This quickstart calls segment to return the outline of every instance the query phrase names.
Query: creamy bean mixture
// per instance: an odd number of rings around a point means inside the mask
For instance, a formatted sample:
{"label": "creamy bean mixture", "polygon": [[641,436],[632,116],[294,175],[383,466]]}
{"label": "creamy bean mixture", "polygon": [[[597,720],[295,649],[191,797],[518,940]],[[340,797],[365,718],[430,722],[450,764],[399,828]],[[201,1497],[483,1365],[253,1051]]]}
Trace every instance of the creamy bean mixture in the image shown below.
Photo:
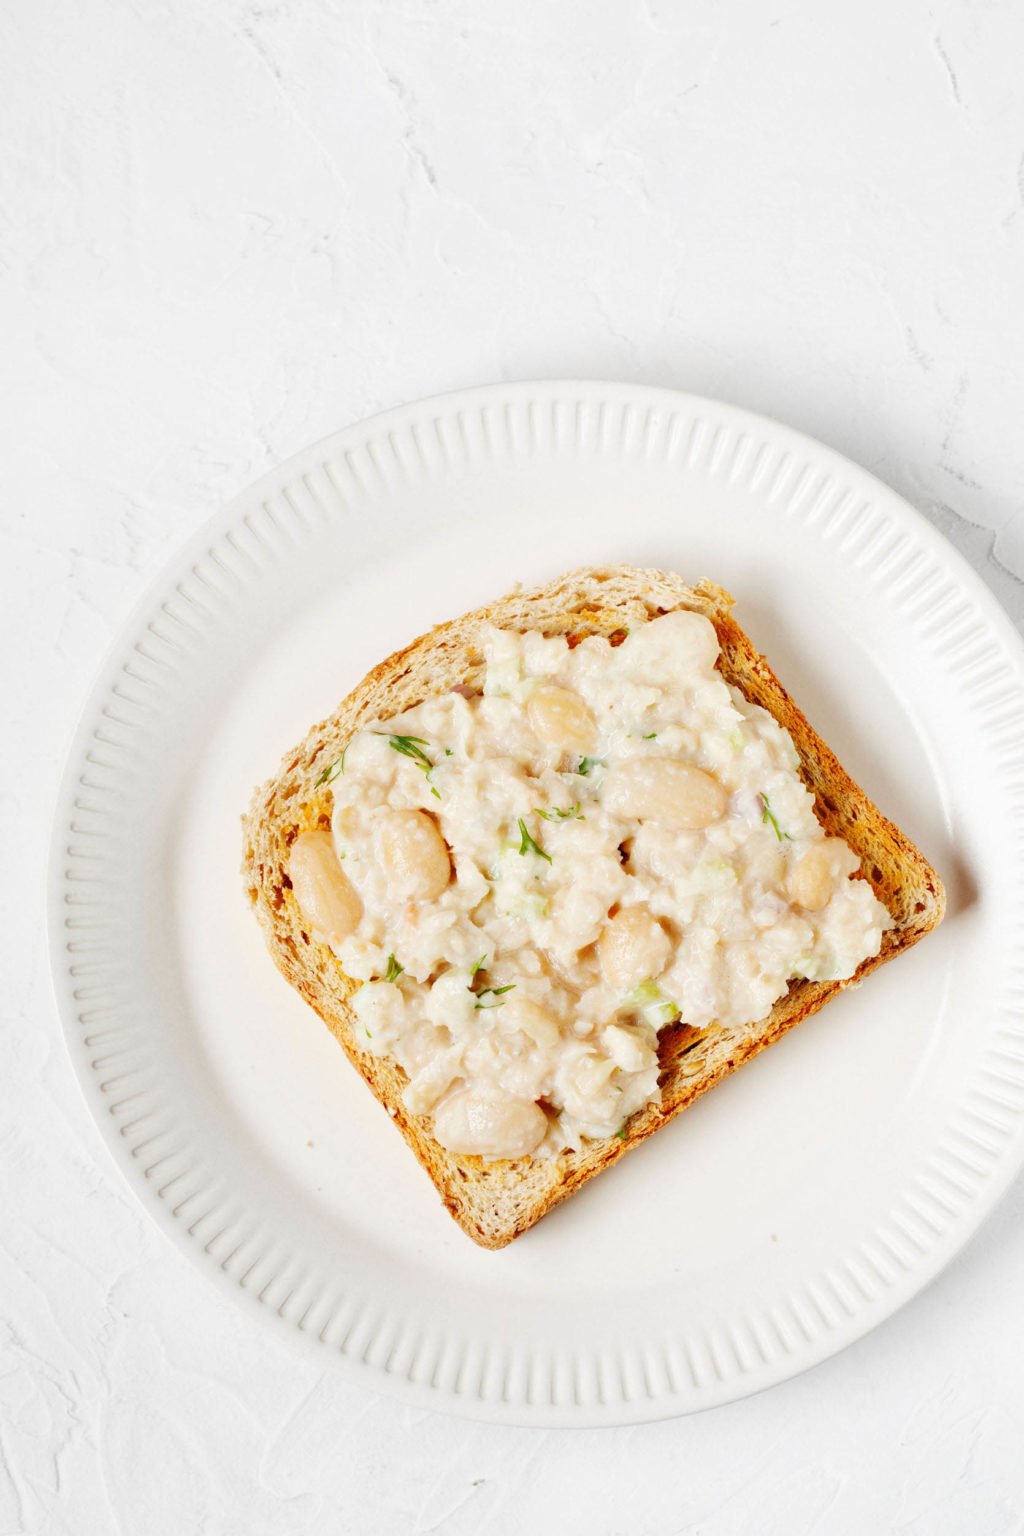
{"label": "creamy bean mixture", "polygon": [[545,1155],[619,1133],[629,1115],[658,1098],[658,1032],[678,1019],[698,1028],[764,1019],[792,978],[843,979],[878,950],[890,917],[857,872],[859,861],[843,841],[823,836],[788,732],[720,678],[715,628],[701,615],[678,611],[642,624],[617,646],[593,636],[570,648],[565,639],[489,630],[482,693],[459,689],[359,731],[324,776],[334,795],[333,830],[305,833],[293,846],[290,873],[296,898],[316,936],[331,944],[347,974],[363,982],[352,1000],[364,1048],[397,1060],[409,1078],[403,1098],[410,1113],[432,1115],[435,1138],[452,1151],[494,1157]]}

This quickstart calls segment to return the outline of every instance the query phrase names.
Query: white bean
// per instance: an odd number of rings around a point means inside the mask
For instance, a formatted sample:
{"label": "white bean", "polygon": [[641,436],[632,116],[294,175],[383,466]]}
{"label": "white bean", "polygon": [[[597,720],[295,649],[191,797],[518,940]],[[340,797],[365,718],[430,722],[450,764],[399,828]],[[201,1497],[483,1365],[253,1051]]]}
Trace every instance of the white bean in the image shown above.
{"label": "white bean", "polygon": [[671,942],[666,931],[646,907],[637,905],[622,909],[608,920],[598,940],[598,949],[604,978],[618,991],[625,991],[647,980],[652,980],[661,974],[667,964],[671,950]]}
{"label": "white bean", "polygon": [[709,774],[690,763],[667,757],[634,756],[608,769],[604,789],[605,804],[615,815],[653,821],[672,829],[689,830],[703,828],[719,820],[725,811],[727,797],[721,785]]}
{"label": "white bean", "polygon": [[542,742],[563,751],[586,754],[595,743],[597,728],[593,713],[579,694],[555,685],[548,685],[538,688],[529,698],[526,712],[531,727]]}
{"label": "white bean", "polygon": [[509,1005],[504,1012],[502,1023],[521,1031],[543,1050],[556,1049],[560,1043],[561,1033],[558,1019],[550,1010],[528,998],[518,999],[514,996],[509,999]]}
{"label": "white bean", "polygon": [[362,916],[362,901],[341,867],[331,834],[325,830],[311,830],[300,835],[292,846],[289,858],[289,874],[295,899],[312,930],[332,944],[340,942],[354,932]]}
{"label": "white bean", "polygon": [[715,628],[707,618],[694,612],[682,610],[665,614],[633,629],[628,642],[632,653],[641,663],[646,674],[660,680],[663,675],[668,683],[678,667],[709,673],[719,653],[719,644]]}
{"label": "white bean", "polygon": [[809,911],[819,911],[827,905],[833,894],[837,875],[845,872],[851,862],[856,868],[856,860],[842,840],[827,838],[812,845],[798,861],[789,875],[787,892],[794,903]]}
{"label": "white bean", "polygon": [[418,810],[391,811],[383,820],[378,831],[378,846],[381,863],[388,881],[389,893],[403,900],[424,900],[438,897],[448,885],[452,873],[448,850],[435,821],[425,812]]}
{"label": "white bean", "polygon": [[439,1143],[452,1153],[512,1159],[530,1155],[542,1141],[547,1129],[547,1119],[537,1103],[487,1090],[464,1090],[444,1102],[434,1116],[434,1134]]}

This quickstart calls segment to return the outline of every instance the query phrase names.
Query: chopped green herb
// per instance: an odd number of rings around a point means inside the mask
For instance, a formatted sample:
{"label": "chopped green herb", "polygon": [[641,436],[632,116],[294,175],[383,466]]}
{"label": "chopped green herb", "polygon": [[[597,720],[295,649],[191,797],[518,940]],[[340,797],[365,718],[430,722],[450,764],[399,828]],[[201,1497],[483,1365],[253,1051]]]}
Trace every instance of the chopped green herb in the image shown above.
{"label": "chopped green herb", "polygon": [[523,818],[518,818],[518,825],[521,835],[521,843],[518,851],[522,857],[531,852],[546,860],[551,865],[552,857],[539,847],[528,831]]}
{"label": "chopped green herb", "polygon": [[652,740],[657,738],[657,732],[651,732],[643,735],[642,740]]}
{"label": "chopped green herb", "polygon": [[339,758],[327,766],[316,781],[314,787],[331,784],[341,774],[345,772],[345,759],[348,744],[347,743]]}
{"label": "chopped green herb", "polygon": [[549,821],[557,821],[569,819],[586,819],[581,810],[581,804],[578,800],[571,808],[565,810],[554,808],[547,810],[539,808],[534,808],[534,813],[538,815],[543,819]]}
{"label": "chopped green herb", "polygon": [[767,796],[762,793],[758,797],[762,806],[762,824],[771,824],[779,841],[792,839],[789,834],[782,832],[777,819],[770,806]]}
{"label": "chopped green herb", "polygon": [[364,1032],[367,1038],[372,1039],[373,1037],[372,1033],[369,1029],[364,1026]]}
{"label": "chopped green herb", "polygon": [[388,957],[384,981],[388,983],[394,983],[404,971],[404,967],[398,962],[394,954],[390,953]]}
{"label": "chopped green herb", "polygon": [[435,787],[430,779],[430,774],[436,765],[422,749],[428,744],[424,739],[406,735],[390,735],[386,732],[378,731],[373,734],[387,737],[390,748],[398,753],[411,759],[424,772],[430,786],[431,795],[441,799],[440,791]]}
{"label": "chopped green herb", "polygon": [[414,760],[425,771],[429,771],[434,765],[432,761],[421,749],[428,744],[424,739],[408,735],[391,735],[385,732],[378,731],[373,734],[387,737],[390,748],[395,751]]}
{"label": "chopped green herb", "polygon": [[453,749],[446,747],[445,750],[445,756],[448,757],[454,755]]}
{"label": "chopped green herb", "polygon": [[626,1130],[627,1120],[624,1120],[618,1131],[615,1134],[616,1139],[624,1141],[627,1139],[627,1132]]}
{"label": "chopped green herb", "polygon": [[483,954],[476,962],[472,968],[471,973],[471,979],[475,978],[479,971],[486,966],[488,958],[487,954]]}
{"label": "chopped green herb", "polygon": [[[516,984],[509,984],[496,988],[485,988],[480,991],[474,1006],[474,1011],[488,1009],[503,1006],[505,994],[515,989]],[[489,997],[496,1001],[484,1001]]]}
{"label": "chopped green herb", "polygon": [[596,757],[587,757],[585,756],[580,758],[575,771],[578,775],[589,776],[595,766],[604,766],[604,760]]}

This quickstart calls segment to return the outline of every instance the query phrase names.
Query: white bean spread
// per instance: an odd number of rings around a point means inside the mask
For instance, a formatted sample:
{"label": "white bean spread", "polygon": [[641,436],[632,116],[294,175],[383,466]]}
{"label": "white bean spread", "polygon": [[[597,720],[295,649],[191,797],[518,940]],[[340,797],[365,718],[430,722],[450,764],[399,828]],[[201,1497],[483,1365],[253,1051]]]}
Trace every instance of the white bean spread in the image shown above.
{"label": "white bean spread", "polygon": [[432,1115],[435,1138],[450,1151],[501,1159],[547,1154],[619,1133],[628,1116],[658,1098],[658,1030],[679,1019],[696,1028],[750,1023],[765,1018],[792,978],[845,979],[878,950],[889,919],[843,840],[824,837],[787,731],[720,678],[715,628],[703,615],[676,611],[635,628],[621,644],[488,630],[483,691],[456,690],[360,730],[324,776],[334,795],[332,831],[306,832],[292,848],[290,872],[295,895],[315,935],[332,946],[346,973],[362,982],[353,999],[357,1036],[366,1050],[395,1059],[409,1078],[403,1097],[410,1113]]}

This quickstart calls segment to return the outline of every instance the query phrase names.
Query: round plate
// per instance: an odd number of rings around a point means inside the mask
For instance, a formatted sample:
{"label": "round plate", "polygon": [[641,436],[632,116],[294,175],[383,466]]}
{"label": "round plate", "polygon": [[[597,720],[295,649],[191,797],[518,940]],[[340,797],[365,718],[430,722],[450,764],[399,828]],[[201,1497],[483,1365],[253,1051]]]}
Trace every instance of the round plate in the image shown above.
{"label": "round plate", "polygon": [[[977,576],[927,523],[892,492],[838,455],[778,425],[718,403],[631,385],[548,383],[484,388],[405,407],[341,432],[274,471],[227,508],[168,568],[127,626],[92,695],[74,744],[57,814],[50,904],[53,970],[70,1052],[95,1120],[137,1196],[202,1270],[276,1329],[370,1387],[466,1415],[548,1425],[631,1423],[723,1403],[785,1379],[861,1336],[934,1277],[978,1225],[1024,1160],[1024,1048],[1021,934],[1024,857],[1024,670],[1020,640]],[[716,580],[736,594],[738,617],[851,774],[932,859],[948,886],[949,914],[936,934],[833,1003],[502,1252],[479,1251],[453,1224],[401,1138],[316,1017],[275,972],[241,890],[239,819],[253,788],[378,659],[432,625],[501,593],[577,566],[611,562],[657,566]]]}

